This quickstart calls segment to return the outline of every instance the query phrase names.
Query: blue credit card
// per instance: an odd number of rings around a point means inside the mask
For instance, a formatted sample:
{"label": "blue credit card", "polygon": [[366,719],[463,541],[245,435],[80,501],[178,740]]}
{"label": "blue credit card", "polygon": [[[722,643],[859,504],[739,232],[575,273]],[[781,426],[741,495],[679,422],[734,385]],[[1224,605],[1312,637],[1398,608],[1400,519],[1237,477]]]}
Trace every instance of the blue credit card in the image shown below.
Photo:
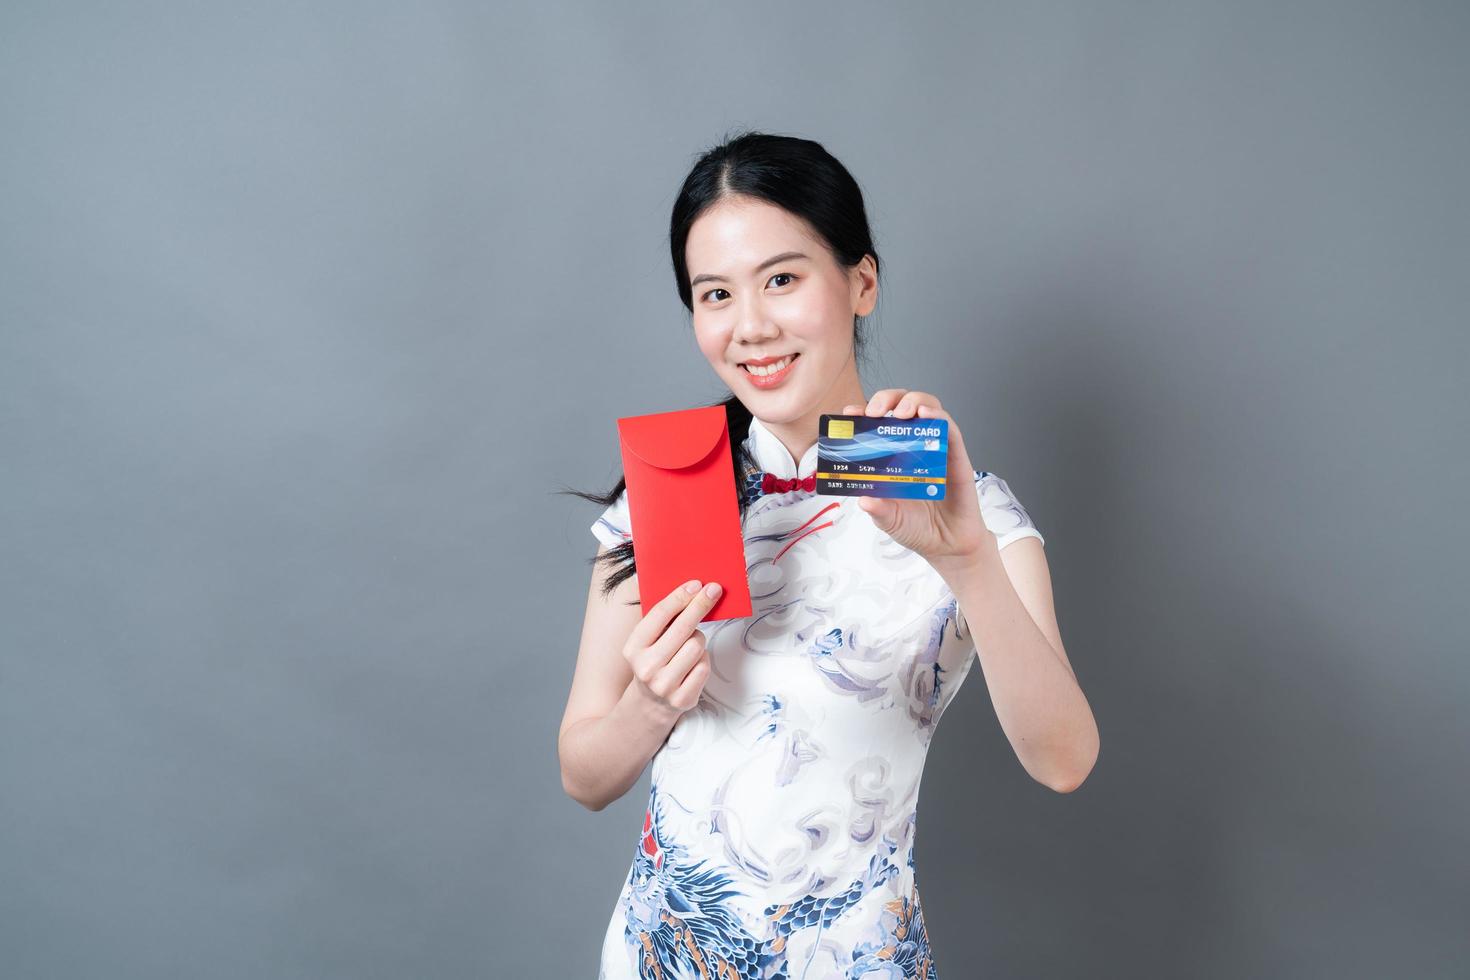
{"label": "blue credit card", "polygon": [[944,499],[946,484],[948,421],[941,419],[879,417],[822,414],[819,419],[818,460],[815,485],[817,494],[913,499],[936,501]]}

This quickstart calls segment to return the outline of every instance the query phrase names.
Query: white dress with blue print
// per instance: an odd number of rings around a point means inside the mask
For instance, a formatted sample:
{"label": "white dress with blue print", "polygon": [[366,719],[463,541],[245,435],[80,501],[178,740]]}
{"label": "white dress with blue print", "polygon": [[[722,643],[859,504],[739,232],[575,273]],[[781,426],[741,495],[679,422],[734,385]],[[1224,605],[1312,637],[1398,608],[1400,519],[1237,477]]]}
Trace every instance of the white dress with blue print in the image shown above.
{"label": "white dress with blue print", "polygon": [[[703,624],[712,669],[697,705],[681,716],[652,760],[650,796],[630,866],[604,937],[598,980],[661,978],[938,980],[925,929],[913,857],[919,784],[933,729],[977,657],[952,591],[927,561],[878,530],[856,499],[798,491],[755,498],[743,523],[753,615]],[[1001,546],[1041,534],[1002,478],[979,470],[974,475],[982,518]],[[815,472],[817,444],[797,463],[775,435],[755,418],[745,444],[760,468],[786,480]],[[593,535],[609,548],[631,538],[625,494],[592,524]]]}

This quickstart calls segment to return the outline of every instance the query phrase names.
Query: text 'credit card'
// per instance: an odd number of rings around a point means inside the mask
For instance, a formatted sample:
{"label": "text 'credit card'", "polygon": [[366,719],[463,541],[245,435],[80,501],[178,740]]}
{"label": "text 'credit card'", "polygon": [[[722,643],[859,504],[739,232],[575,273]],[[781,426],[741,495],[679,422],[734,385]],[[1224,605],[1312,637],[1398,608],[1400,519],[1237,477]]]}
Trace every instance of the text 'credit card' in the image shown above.
{"label": "text 'credit card'", "polygon": [[943,500],[946,486],[948,420],[942,419],[878,417],[822,414],[819,419],[818,459],[815,490],[819,494],[929,500]]}

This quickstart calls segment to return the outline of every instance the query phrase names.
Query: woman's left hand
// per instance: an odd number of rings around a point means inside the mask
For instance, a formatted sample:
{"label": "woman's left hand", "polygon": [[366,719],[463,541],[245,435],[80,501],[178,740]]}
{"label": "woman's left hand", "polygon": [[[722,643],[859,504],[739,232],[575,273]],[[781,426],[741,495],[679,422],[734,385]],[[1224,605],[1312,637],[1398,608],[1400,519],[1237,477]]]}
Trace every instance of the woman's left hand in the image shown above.
{"label": "woman's left hand", "polygon": [[978,559],[986,547],[995,547],[994,538],[981,517],[977,495],[973,489],[974,471],[959,428],[934,395],[902,389],[884,389],[875,393],[866,406],[846,405],[842,414],[879,417],[891,412],[894,418],[941,418],[948,422],[947,480],[945,497],[938,502],[859,496],[859,506],[869,514],[877,527],[898,543],[925,558],[940,571],[962,567]]}

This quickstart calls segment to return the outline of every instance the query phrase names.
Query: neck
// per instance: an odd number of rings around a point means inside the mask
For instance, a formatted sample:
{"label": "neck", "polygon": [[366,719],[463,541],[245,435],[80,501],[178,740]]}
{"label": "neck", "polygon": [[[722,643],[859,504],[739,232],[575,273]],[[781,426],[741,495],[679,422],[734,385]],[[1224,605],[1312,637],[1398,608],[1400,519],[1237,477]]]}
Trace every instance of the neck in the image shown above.
{"label": "neck", "polygon": [[783,422],[768,422],[762,418],[762,423],[772,434],[776,436],[798,464],[817,439],[819,417],[823,414],[841,414],[846,406],[854,404],[865,406],[868,400],[853,362],[848,361],[848,370],[843,373],[816,404],[799,418]]}

